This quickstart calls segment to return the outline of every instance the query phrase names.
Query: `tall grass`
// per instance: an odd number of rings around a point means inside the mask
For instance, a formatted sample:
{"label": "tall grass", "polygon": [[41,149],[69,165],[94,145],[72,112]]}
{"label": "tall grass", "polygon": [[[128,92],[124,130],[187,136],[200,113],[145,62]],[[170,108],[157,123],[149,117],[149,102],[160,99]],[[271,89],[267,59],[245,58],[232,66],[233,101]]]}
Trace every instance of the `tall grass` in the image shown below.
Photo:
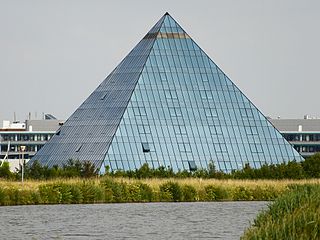
{"label": "tall grass", "polygon": [[252,240],[259,239],[320,239],[320,185],[314,185],[309,184],[305,185],[293,185],[289,186],[289,190],[285,195],[281,196],[271,205],[270,205],[268,210],[258,215],[252,227],[247,230],[242,238],[247,240],[248,239]]}
{"label": "tall grass", "polygon": [[299,185],[308,183],[319,184],[320,180],[228,180],[202,179],[191,178],[181,179],[145,179],[141,180],[124,178],[103,177],[84,180],[80,178],[70,179],[62,179],[46,181],[29,181],[22,183],[10,181],[0,181],[0,205],[43,204],[58,204],[99,203],[132,202],[187,201],[212,201],[263,200],[274,200],[288,190],[290,185],[294,184]]}

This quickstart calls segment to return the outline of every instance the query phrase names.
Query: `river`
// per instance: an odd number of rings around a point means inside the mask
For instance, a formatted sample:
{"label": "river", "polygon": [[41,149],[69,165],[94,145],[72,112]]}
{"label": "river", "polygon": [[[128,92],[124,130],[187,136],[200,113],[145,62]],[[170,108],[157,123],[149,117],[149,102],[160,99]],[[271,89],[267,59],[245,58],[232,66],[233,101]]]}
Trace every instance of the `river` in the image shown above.
{"label": "river", "polygon": [[256,216],[259,211],[267,208],[268,202],[212,202],[208,203],[198,202],[194,203],[146,203],[112,204],[70,205],[49,205],[27,206],[0,207],[0,239],[149,239],[232,239],[239,239],[243,232],[250,224]]}

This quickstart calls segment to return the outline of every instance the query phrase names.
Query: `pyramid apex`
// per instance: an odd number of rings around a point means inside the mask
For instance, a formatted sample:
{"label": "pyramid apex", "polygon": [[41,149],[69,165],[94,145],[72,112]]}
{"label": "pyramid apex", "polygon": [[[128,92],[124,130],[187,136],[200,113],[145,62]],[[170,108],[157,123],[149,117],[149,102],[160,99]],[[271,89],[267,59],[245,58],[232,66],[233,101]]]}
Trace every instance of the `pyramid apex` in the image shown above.
{"label": "pyramid apex", "polygon": [[167,12],[163,15],[169,15],[169,16],[171,15]]}

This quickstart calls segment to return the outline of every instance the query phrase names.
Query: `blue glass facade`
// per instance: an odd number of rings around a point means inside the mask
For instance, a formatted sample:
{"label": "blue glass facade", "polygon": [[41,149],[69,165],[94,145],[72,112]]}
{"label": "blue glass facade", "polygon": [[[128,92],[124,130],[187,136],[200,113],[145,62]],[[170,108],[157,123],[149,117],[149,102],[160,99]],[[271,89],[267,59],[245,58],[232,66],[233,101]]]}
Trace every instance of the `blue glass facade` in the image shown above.
{"label": "blue glass facade", "polygon": [[165,14],[151,30],[117,67],[71,116],[52,139],[41,149],[33,159],[38,159],[43,164],[51,166],[64,164],[68,159],[91,160],[102,173],[107,165],[113,170],[120,169],[135,169],[147,162],[151,167],[170,166],[174,171],[193,168],[206,168],[212,161],[218,170],[229,171],[242,168],[245,162],[256,168],[265,163],[275,163],[292,160],[301,160],[302,158],[250,101],[175,21],[170,15]]}

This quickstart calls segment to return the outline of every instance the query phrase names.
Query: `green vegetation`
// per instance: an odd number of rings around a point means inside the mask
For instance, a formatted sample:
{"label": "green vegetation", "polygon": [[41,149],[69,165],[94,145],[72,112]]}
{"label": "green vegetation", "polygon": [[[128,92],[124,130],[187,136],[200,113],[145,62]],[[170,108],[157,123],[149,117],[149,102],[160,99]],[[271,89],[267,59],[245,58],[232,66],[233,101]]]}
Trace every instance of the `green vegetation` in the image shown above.
{"label": "green vegetation", "polygon": [[[125,171],[119,170],[110,172],[107,166],[105,175],[113,177],[121,177],[137,179],[156,178],[199,178],[208,179],[212,178],[219,179],[301,179],[320,178],[320,152],[308,158],[302,162],[298,162],[292,161],[287,163],[264,165],[258,169],[253,168],[248,164],[245,165],[243,169],[233,171],[230,173],[224,173],[216,170],[213,163],[209,163],[208,169],[199,169],[195,171],[188,171],[186,170],[175,172],[169,167],[164,167],[162,166],[156,169],[150,168],[147,163],[143,165],[139,169]],[[98,176],[98,171],[91,162],[75,160],[70,159],[67,163],[61,167],[56,166],[49,168],[46,166],[42,166],[38,161],[34,161],[32,165],[25,165],[25,179],[45,180],[61,178],[72,178],[76,177],[87,178]],[[0,178],[20,180],[21,176],[21,172],[14,173],[10,173],[8,163],[5,162],[0,169]]]}
{"label": "green vegetation", "polygon": [[295,185],[289,186],[290,190],[276,200],[273,204],[269,206],[269,209],[258,215],[253,226],[246,231],[242,239],[249,239],[253,240],[258,239],[310,239],[320,239],[320,185],[313,185],[309,184],[307,185]]}
{"label": "green vegetation", "polygon": [[[204,169],[200,169],[192,172],[186,170],[175,172],[170,168],[160,167],[156,169],[149,168],[148,164],[144,164],[140,169],[134,170],[123,171],[119,170],[114,172],[107,172],[106,174],[110,176],[117,177],[127,177],[136,179],[153,178],[202,178],[207,179],[211,178],[220,179],[285,179],[300,179],[311,178],[314,176],[312,172],[310,175],[305,171],[303,167],[303,163],[293,161],[291,162],[278,164],[264,165],[260,169],[251,168],[249,164],[246,164],[242,170],[237,170],[230,173],[225,173],[213,170],[215,168],[209,166],[209,170]],[[311,165],[309,169],[312,169]]]}
{"label": "green vegetation", "polygon": [[57,167],[50,168],[41,166],[36,160],[32,165],[25,167],[25,179],[28,179],[23,184],[17,181],[21,173],[11,173],[7,162],[0,167],[0,193],[0,206],[15,205],[40,204],[120,203],[129,202],[151,202],[228,201],[275,200],[268,210],[258,215],[253,226],[246,231],[242,239],[320,239],[320,154],[317,154],[300,163],[294,162],[263,166],[259,169],[254,169],[247,165],[241,170],[235,171],[228,174],[216,171],[214,165],[210,164],[208,170],[199,169],[193,172],[184,171],[174,172],[169,168],[161,167],[157,169],[152,169],[146,164],[134,171],[126,171],[106,172],[105,176],[99,176],[96,169],[90,162],[70,161],[61,168]]}
{"label": "green vegetation", "polygon": [[3,162],[3,163],[2,165],[0,160],[0,178],[10,179],[14,179],[14,174],[10,171],[9,164],[8,162]]}
{"label": "green vegetation", "polygon": [[253,179],[251,180],[260,179],[301,179],[320,178],[320,153],[318,153],[301,162],[291,161],[287,163],[275,164],[266,164],[257,169],[253,168],[248,164],[245,165],[243,169],[233,171],[230,173],[224,173],[216,170],[213,163],[209,163],[208,169],[201,169],[191,172],[186,170],[175,172],[170,168],[160,167],[156,169],[149,168],[148,164],[144,164],[140,169],[134,170],[110,172],[106,171],[107,175],[115,177],[125,177],[138,179],[151,178],[189,178],[191,177],[209,179],[209,178],[222,179]]}
{"label": "green vegetation", "polygon": [[21,179],[21,172],[13,173],[9,171],[8,163],[4,163],[0,168],[0,183],[0,205],[38,204],[83,203],[133,202],[184,201],[226,201],[249,200],[274,200],[288,190],[288,185],[311,183],[319,184],[319,180],[311,179],[319,177],[320,165],[320,154],[317,154],[300,163],[293,162],[271,165],[265,165],[259,169],[254,169],[247,165],[241,170],[234,171],[228,174],[216,171],[213,163],[209,164],[209,170],[200,169],[192,172],[186,171],[173,172],[170,168],[161,167],[157,169],[151,169],[146,163],[139,169],[132,171],[119,171],[113,172],[107,171],[103,176],[99,176],[92,163],[69,160],[67,164],[62,167],[49,168],[41,165],[36,161],[31,165],[26,165],[24,177],[26,181],[22,184],[17,181]]}
{"label": "green vegetation", "polygon": [[[84,161],[74,160],[70,159],[63,167],[54,166],[50,168],[46,166],[42,166],[38,161],[34,161],[32,165],[25,164],[24,169],[24,179],[31,179],[44,180],[62,178],[77,178],[75,177],[88,178],[98,176],[98,171],[90,161]],[[14,173],[10,172],[8,162],[4,162],[0,169],[0,178],[8,179],[13,180],[21,180],[21,170]]]}
{"label": "green vegetation", "polygon": [[203,201],[231,201],[244,200],[248,201],[255,200],[274,200],[288,190],[288,186],[292,184],[303,184],[308,183],[319,184],[320,180],[283,180],[279,181],[269,180],[252,181],[244,180],[227,180],[205,179],[188,178],[182,179],[147,179],[137,180],[125,178],[99,177],[101,178],[81,179],[82,178],[73,179],[63,179],[47,181],[36,181],[32,180],[22,183],[14,181],[0,181],[0,206],[7,205],[38,204],[57,204],[100,203],[144,202],[160,202]]}
{"label": "green vegetation", "polygon": [[312,178],[320,178],[320,153],[318,153],[309,157],[303,162],[301,163],[304,170],[306,176],[308,176]]}

